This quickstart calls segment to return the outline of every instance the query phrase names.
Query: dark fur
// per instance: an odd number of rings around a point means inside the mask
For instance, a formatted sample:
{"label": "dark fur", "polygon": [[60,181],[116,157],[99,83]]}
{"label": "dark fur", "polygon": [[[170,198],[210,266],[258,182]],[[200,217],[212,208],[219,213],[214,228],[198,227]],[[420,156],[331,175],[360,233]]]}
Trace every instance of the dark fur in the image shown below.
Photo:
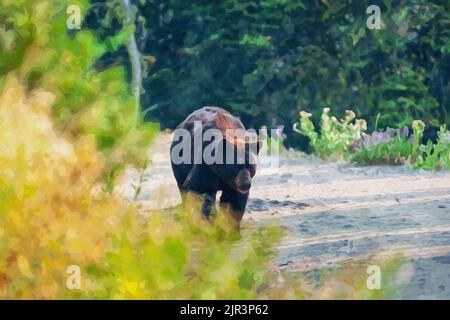
{"label": "dark fur", "polygon": [[[235,161],[237,153],[236,148],[240,148],[245,147],[245,159],[244,164],[237,164],[236,160],[233,164],[214,164],[208,165],[203,162],[200,164],[174,164],[172,161],[172,169],[181,193],[183,194],[189,191],[194,192],[203,196],[204,200],[202,211],[205,216],[209,217],[216,200],[217,192],[221,190],[220,205],[228,208],[231,215],[238,224],[241,220],[244,213],[248,198],[252,179],[256,171],[256,165],[249,163],[250,150],[254,150],[259,151],[259,142],[255,149],[249,148],[249,143],[243,144],[236,143],[236,141],[223,140],[223,151],[225,155],[226,144],[235,148]],[[245,130],[244,126],[238,118],[234,117],[226,111],[217,107],[204,107],[189,115],[177,128],[182,128],[190,131],[192,137],[197,134],[203,134],[204,131],[212,128],[220,130],[225,137],[225,129],[240,129]],[[202,132],[194,132],[194,121],[202,121]],[[191,156],[193,161],[194,155],[194,144],[192,139],[191,144]],[[173,140],[171,147],[171,151],[178,141]],[[209,143],[207,142],[203,144],[202,152]]]}

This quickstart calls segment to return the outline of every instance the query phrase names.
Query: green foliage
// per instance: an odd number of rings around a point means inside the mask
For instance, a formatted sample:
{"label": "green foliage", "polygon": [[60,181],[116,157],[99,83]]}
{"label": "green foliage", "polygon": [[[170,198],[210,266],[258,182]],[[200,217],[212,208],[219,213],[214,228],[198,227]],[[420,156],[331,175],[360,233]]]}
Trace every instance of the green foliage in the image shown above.
{"label": "green foliage", "polygon": [[[120,299],[127,298],[168,299],[234,299],[277,298],[268,286],[275,281],[274,273],[270,269],[270,261],[273,254],[272,249],[281,236],[279,227],[263,226],[251,231],[247,230],[239,240],[233,240],[237,236],[227,229],[227,224],[223,222],[212,223],[203,220],[198,211],[191,208],[201,209],[190,201],[190,206],[162,214],[155,213],[148,217],[143,227],[126,230],[112,239],[118,248],[108,254],[106,267],[100,273],[106,275],[97,279],[102,289],[95,292],[95,297]],[[294,291],[290,288],[278,297],[295,298]]]}
{"label": "green foliage", "polygon": [[[31,91],[38,88],[54,93],[55,99],[52,109],[58,128],[75,138],[91,134],[95,136],[98,147],[106,156],[108,170],[115,170],[124,161],[142,164],[147,155],[143,151],[150,141],[156,130],[155,125],[136,125],[133,118],[133,101],[130,97],[129,87],[126,82],[126,73],[124,67],[118,66],[98,72],[93,69],[94,63],[109,50],[117,49],[131,32],[126,28],[116,36],[103,43],[98,41],[89,30],[68,30],[66,26],[68,1],[59,0],[15,1],[3,0],[0,18],[0,77],[2,78],[8,73],[13,72],[19,75],[20,81]],[[80,6],[82,16],[89,6],[89,0],[76,0],[69,4]]]}
{"label": "green foliage", "polygon": [[[426,145],[422,145],[417,146],[416,156],[416,160],[414,164],[414,168],[420,168],[428,170],[450,169],[450,133],[447,129],[445,125],[442,125],[438,134],[437,144],[434,144],[429,140]],[[424,128],[424,124],[420,122],[416,122],[413,126],[413,129],[415,126],[415,134],[417,137],[421,137],[423,133]]]}
{"label": "green foliage", "polygon": [[322,113],[319,132],[316,132],[314,125],[310,118],[312,114],[302,111],[300,113],[299,128],[297,123],[294,128],[295,131],[308,137],[316,155],[323,159],[344,159],[360,138],[362,132],[366,130],[366,121],[359,119],[355,119],[355,115],[353,111],[347,110],[344,119],[339,120],[335,117],[329,115],[330,108],[324,108]]}
{"label": "green foliage", "polygon": [[401,129],[396,129],[388,128],[384,130],[377,130],[368,135],[364,133],[356,144],[354,149],[354,153],[351,157],[351,161],[358,163],[369,164],[392,164],[397,165],[404,164],[411,161],[411,157],[415,158],[413,153],[417,148],[416,143],[420,144],[420,140],[414,140],[413,137],[409,137],[409,128],[406,126]]}
{"label": "green foliage", "polygon": [[294,125],[294,131],[308,137],[316,155],[322,159],[345,160],[365,165],[376,164],[408,164],[415,168],[420,168],[429,170],[450,169],[450,134],[445,125],[440,127],[436,144],[429,140],[425,145],[421,144],[426,125],[420,120],[414,120],[412,124],[413,132],[410,138],[407,127],[401,129],[388,129],[381,131],[375,131],[370,135],[363,133],[367,126],[365,120],[359,119],[352,123],[355,117],[354,112],[348,110],[344,119],[338,120],[334,117],[329,116],[329,108],[324,108],[318,132],[310,118],[312,114],[302,111],[300,113],[300,121]]}
{"label": "green foliage", "polygon": [[[372,123],[380,113],[379,127],[401,127],[411,123],[413,119],[421,119],[428,125],[450,122],[449,110],[450,102],[450,59],[449,40],[450,3],[441,0],[405,2],[355,1],[346,0],[328,1],[313,0],[295,1],[276,0],[262,1],[229,0],[221,1],[175,1],[147,0],[138,7],[137,40],[143,54],[155,57],[157,62],[149,64],[149,72],[144,81],[145,93],[143,97],[149,118],[157,119],[168,127],[175,127],[188,114],[201,105],[220,105],[241,116],[246,125],[256,127],[263,125],[285,125],[289,140],[294,138],[290,131],[300,109],[309,109],[315,121],[319,119],[323,105],[333,105],[337,113],[352,108],[357,115]],[[91,9],[90,26],[100,38],[117,33],[120,27],[102,26],[97,22],[108,15],[101,1],[94,1],[97,5]],[[367,6],[377,4],[381,7],[382,30],[369,30],[366,26]],[[118,50],[117,56],[126,58],[126,52]]]}
{"label": "green foliage", "polygon": [[436,143],[435,145],[430,139],[426,144],[422,144],[422,139],[425,128],[425,124],[419,120],[415,120],[412,125],[413,131],[412,141],[406,136],[397,136],[391,140],[374,144],[369,146],[363,146],[352,156],[352,160],[358,163],[367,164],[409,164],[414,168],[419,168],[427,170],[433,170],[450,169],[450,134],[445,125],[441,126]]}
{"label": "green foliage", "polygon": [[369,165],[374,164],[392,164],[396,165],[405,164],[411,155],[413,147],[408,139],[401,137],[397,137],[387,142],[379,143],[369,147],[364,146],[353,155],[352,154],[351,160],[357,163]]}

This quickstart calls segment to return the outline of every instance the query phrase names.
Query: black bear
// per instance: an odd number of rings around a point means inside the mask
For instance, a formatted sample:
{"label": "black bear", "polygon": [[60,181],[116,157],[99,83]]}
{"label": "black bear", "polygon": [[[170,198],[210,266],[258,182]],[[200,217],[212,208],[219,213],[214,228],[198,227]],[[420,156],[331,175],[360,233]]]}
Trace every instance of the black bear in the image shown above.
{"label": "black bear", "polygon": [[[173,172],[183,199],[186,191],[194,192],[203,196],[202,212],[208,218],[215,203],[217,192],[221,190],[220,205],[228,209],[235,222],[239,225],[246,207],[252,180],[256,172],[256,159],[260,148],[260,144],[255,133],[247,131],[240,120],[221,108],[207,106],[193,112],[175,129],[171,149],[171,162]],[[210,155],[211,159],[206,158]]]}

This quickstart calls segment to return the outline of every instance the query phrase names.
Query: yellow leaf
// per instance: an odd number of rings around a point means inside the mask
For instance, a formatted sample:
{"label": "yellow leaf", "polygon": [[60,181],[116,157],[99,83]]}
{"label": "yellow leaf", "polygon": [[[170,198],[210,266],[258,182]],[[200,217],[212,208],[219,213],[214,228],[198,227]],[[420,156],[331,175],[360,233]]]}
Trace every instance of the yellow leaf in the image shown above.
{"label": "yellow leaf", "polygon": [[29,263],[27,258],[23,256],[18,256],[17,260],[18,268],[21,274],[28,278],[33,278],[33,274],[30,269]]}

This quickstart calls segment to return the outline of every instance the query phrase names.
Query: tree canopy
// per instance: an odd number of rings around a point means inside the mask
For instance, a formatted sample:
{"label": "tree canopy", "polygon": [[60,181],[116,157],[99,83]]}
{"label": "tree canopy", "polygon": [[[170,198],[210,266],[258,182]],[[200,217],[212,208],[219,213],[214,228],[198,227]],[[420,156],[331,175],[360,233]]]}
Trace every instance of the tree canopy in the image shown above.
{"label": "tree canopy", "polygon": [[[173,128],[190,112],[204,105],[219,105],[240,116],[246,125],[250,127],[284,125],[289,132],[301,109],[312,113],[317,120],[323,107],[330,106],[340,114],[346,109],[356,110],[357,116],[374,123],[376,118],[379,127],[397,127],[408,124],[418,117],[433,126],[449,122],[450,72],[450,3],[444,0],[424,1],[399,1],[303,0],[299,1],[277,0],[172,1],[147,0],[134,2],[136,13],[136,38],[147,69],[143,82],[142,106],[147,118],[159,121],[163,127]],[[115,20],[108,9],[108,1],[94,1],[88,16],[88,25],[103,39],[121,31],[120,20]],[[369,16],[366,12],[368,5],[378,5],[381,10],[382,29],[371,30],[365,25]],[[120,57],[128,64],[126,50],[120,49],[104,58],[111,61]]]}

